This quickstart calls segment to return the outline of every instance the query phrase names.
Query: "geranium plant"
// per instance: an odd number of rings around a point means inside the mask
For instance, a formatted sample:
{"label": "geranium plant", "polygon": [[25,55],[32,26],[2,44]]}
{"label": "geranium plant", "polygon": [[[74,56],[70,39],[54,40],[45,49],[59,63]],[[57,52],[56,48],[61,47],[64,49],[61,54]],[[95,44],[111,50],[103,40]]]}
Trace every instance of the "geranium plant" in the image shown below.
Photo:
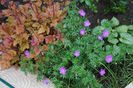
{"label": "geranium plant", "polygon": [[[21,67],[25,72],[29,72],[33,71],[38,73],[38,78],[39,80],[44,79],[44,81],[48,79],[53,81],[53,83],[55,83],[56,88],[101,88],[103,87],[97,79],[105,76],[108,74],[113,74],[106,67],[105,65],[109,65],[120,61],[125,59],[124,57],[128,55],[133,55],[133,40],[132,42],[133,36],[132,32],[133,26],[133,25],[120,25],[118,20],[114,17],[110,20],[105,19],[101,21],[101,25],[97,26],[96,27],[92,29],[90,28],[91,22],[85,17],[85,13],[83,16],[84,11],[79,10],[76,5],[76,2],[72,2],[68,10],[68,14],[62,22],[58,24],[57,28],[61,30],[63,37],[63,41],[58,41],[58,43],[49,45],[49,49],[45,54],[45,58],[35,64],[32,60],[28,59],[29,60],[24,60],[20,63]],[[35,66],[39,67],[35,70],[34,66]],[[115,79],[114,75],[113,78]]]}

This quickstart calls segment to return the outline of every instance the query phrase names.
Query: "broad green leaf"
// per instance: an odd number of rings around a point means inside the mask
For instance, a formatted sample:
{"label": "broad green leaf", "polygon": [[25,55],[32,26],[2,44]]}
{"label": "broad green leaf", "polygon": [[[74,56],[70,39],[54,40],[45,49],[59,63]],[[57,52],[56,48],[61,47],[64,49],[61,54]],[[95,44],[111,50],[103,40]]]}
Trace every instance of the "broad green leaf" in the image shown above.
{"label": "broad green leaf", "polygon": [[124,39],[120,39],[122,38],[118,39],[123,43],[131,45],[129,44],[133,44],[133,42],[130,42],[130,40]]}
{"label": "broad green leaf", "polygon": [[128,28],[129,30],[133,30],[133,25],[129,25]]}
{"label": "broad green leaf", "polygon": [[114,28],[114,26],[118,26],[119,24],[119,20],[115,17],[114,16],[111,20],[111,24]]}
{"label": "broad green leaf", "polygon": [[112,39],[108,39],[109,42],[113,44],[117,44],[119,42],[118,39],[114,38]]}
{"label": "broad green leaf", "polygon": [[110,22],[106,19],[104,19],[101,21],[101,25],[106,28],[109,28],[111,26]]}
{"label": "broad green leaf", "polygon": [[109,34],[108,38],[113,38],[118,37],[118,33],[114,30],[112,32],[111,30],[110,36]]}
{"label": "broad green leaf", "polygon": [[133,36],[128,33],[122,33],[120,34],[121,38],[119,40],[124,43],[127,44],[133,44]]}
{"label": "broad green leaf", "polygon": [[119,42],[117,38],[118,37],[118,33],[116,32],[112,32],[108,38],[108,42],[112,43],[113,44],[117,44]]}
{"label": "broad green leaf", "polygon": [[113,48],[113,55],[116,55],[120,53],[120,47],[116,45],[114,45]]}
{"label": "broad green leaf", "polygon": [[103,33],[102,32],[105,28],[101,26],[98,26],[94,28],[92,33],[95,35],[99,35]]}
{"label": "broad green leaf", "polygon": [[126,49],[126,52],[129,54],[133,54],[133,45],[128,45]]}
{"label": "broad green leaf", "polygon": [[125,32],[129,31],[128,30],[128,27],[126,25],[122,25],[120,26],[115,28],[116,31],[120,33]]}
{"label": "broad green leaf", "polygon": [[109,45],[106,45],[106,54],[111,54],[113,51],[113,47]]}
{"label": "broad green leaf", "polygon": [[112,32],[113,37],[118,37],[118,33],[116,32]]}
{"label": "broad green leaf", "polygon": [[89,0],[85,0],[85,3],[89,6],[91,6],[91,1]]}

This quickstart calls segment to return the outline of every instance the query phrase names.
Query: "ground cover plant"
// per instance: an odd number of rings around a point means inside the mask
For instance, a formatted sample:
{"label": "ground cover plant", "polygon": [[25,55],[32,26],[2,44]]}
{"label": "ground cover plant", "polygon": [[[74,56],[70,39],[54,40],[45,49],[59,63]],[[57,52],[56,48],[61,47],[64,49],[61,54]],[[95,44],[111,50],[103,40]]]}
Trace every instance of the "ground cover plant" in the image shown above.
{"label": "ground cover plant", "polygon": [[[92,23],[87,17],[87,12],[83,9],[78,9],[76,1],[72,1],[70,5],[63,10],[60,6],[65,5],[65,6],[69,4],[69,1],[59,5],[59,3],[55,2],[51,3],[51,0],[47,0],[47,4],[48,6],[40,8],[40,4],[41,0],[36,2],[31,2],[28,4],[22,5],[22,8],[29,8],[29,6],[33,7],[20,14],[16,14],[20,16],[14,19],[15,14],[10,16],[7,12],[11,10],[9,9],[2,12],[2,16],[7,16],[8,18],[5,23],[1,23],[0,37],[2,37],[0,50],[2,51],[0,54],[0,64],[4,67],[8,67],[11,65],[18,63],[22,71],[26,73],[31,72],[29,73],[38,74],[38,80],[43,80],[43,84],[49,84],[51,80],[55,84],[56,88],[122,88],[132,81],[133,76],[132,74],[133,70],[132,65],[133,57],[132,59],[133,53],[133,25],[122,25],[116,17],[112,17],[111,19],[103,19],[97,26],[91,27]],[[16,6],[14,2],[10,2],[11,9],[13,12],[19,12],[19,9],[16,11]],[[19,21],[19,17],[22,15],[28,13],[29,19],[22,19]],[[17,26],[22,26],[22,22],[23,24],[25,30],[21,32],[16,30],[23,27],[15,27]],[[40,15],[36,13],[46,14],[48,10],[48,15]],[[36,9],[36,5],[39,6],[37,11]],[[57,15],[54,11],[59,13]],[[67,10],[67,16],[65,17]],[[61,19],[62,21],[58,23]],[[42,28],[42,24],[44,28]],[[41,16],[46,16],[46,17]]]}
{"label": "ground cover plant", "polygon": [[[119,84],[116,82],[118,82],[114,75],[112,70],[108,68],[111,65],[116,64],[126,59],[127,60],[132,61],[133,49],[132,44],[133,46],[133,35],[132,33],[133,29],[133,25],[120,25],[119,21],[114,17],[110,20],[104,19],[102,20],[100,25],[92,29],[89,27],[91,23],[85,16],[86,14],[83,9],[78,9],[76,5],[76,2],[71,2],[71,4],[69,8],[68,9],[68,14],[65,18],[61,23],[57,25],[57,28],[61,30],[63,37],[63,41],[58,41],[58,43],[49,45],[49,49],[45,54],[46,57],[41,61],[37,63],[36,63],[38,67],[37,71],[38,73],[38,80],[43,79],[44,83],[48,83],[48,80],[52,80],[53,83],[55,83],[56,88],[89,88],[108,88],[117,88]],[[30,72],[31,67],[32,67],[33,69],[35,64],[32,60],[28,60],[24,59],[20,64],[21,64],[21,68],[25,71],[29,71]],[[110,83],[113,81],[108,81],[108,77],[109,77],[113,79],[114,83]],[[32,66],[28,68],[29,63]]]}

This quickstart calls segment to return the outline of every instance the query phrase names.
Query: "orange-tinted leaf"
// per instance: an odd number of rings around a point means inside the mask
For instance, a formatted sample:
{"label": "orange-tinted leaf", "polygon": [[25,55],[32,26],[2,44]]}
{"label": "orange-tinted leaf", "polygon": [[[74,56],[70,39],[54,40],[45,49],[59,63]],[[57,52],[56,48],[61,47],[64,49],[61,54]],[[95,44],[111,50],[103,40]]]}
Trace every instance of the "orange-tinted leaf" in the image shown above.
{"label": "orange-tinted leaf", "polygon": [[34,51],[36,55],[36,56],[42,51],[38,48],[40,47],[35,46],[37,47],[34,47]]}
{"label": "orange-tinted leaf", "polygon": [[24,32],[24,25],[17,25],[15,26],[16,30],[15,29],[16,34],[20,34]]}
{"label": "orange-tinted leaf", "polygon": [[5,47],[10,48],[13,43],[13,41],[11,37],[8,37],[4,39],[3,43]]}
{"label": "orange-tinted leaf", "polygon": [[42,49],[44,50],[48,50],[48,45],[44,45]]}
{"label": "orange-tinted leaf", "polygon": [[0,64],[1,70],[9,68],[11,65],[11,63],[3,60],[0,60]]}
{"label": "orange-tinted leaf", "polygon": [[12,14],[11,10],[7,9],[6,10],[2,10],[2,14],[8,17],[9,16]]}
{"label": "orange-tinted leaf", "polygon": [[38,34],[44,33],[46,31],[43,25],[41,25],[38,31]]}
{"label": "orange-tinted leaf", "polygon": [[13,36],[15,39],[13,43],[13,46],[16,46],[18,44],[20,46],[20,50],[22,53],[25,49],[29,49],[29,40],[28,42],[29,35],[26,33],[22,33],[21,35],[17,35]]}
{"label": "orange-tinted leaf", "polygon": [[55,38],[51,35],[47,36],[46,35],[45,40],[46,44],[51,43],[53,42]]}
{"label": "orange-tinted leaf", "polygon": [[13,56],[16,56],[16,51],[12,50],[8,50],[8,51],[2,54],[2,59],[7,60],[11,60],[15,57]]}
{"label": "orange-tinted leaf", "polygon": [[32,27],[37,28],[40,24],[37,22],[36,22],[32,24]]}

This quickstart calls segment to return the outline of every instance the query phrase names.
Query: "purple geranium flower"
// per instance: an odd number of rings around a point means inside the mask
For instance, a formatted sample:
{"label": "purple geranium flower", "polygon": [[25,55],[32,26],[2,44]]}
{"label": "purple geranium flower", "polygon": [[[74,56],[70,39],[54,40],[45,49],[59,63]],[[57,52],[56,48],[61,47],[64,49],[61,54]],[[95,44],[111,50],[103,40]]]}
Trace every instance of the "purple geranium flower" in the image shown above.
{"label": "purple geranium flower", "polygon": [[28,59],[30,56],[30,52],[27,50],[25,50],[24,54]]}
{"label": "purple geranium flower", "polygon": [[80,35],[85,35],[86,31],[85,29],[81,29],[80,31]]}
{"label": "purple geranium flower", "polygon": [[65,67],[62,67],[59,69],[60,73],[60,74],[65,75],[67,70],[66,69]]}
{"label": "purple geranium flower", "polygon": [[102,41],[103,41],[103,36],[98,36],[98,39]]}
{"label": "purple geranium flower", "polygon": [[113,59],[112,55],[107,55],[105,59],[105,60],[107,63],[111,63],[112,61],[112,57]]}
{"label": "purple geranium flower", "polygon": [[110,33],[109,30],[105,29],[102,34],[102,35],[104,38],[108,37]]}
{"label": "purple geranium flower", "polygon": [[83,16],[83,18],[86,14],[84,10],[82,9],[80,10],[79,11],[80,16]]}
{"label": "purple geranium flower", "polygon": [[89,20],[85,20],[87,21],[84,21],[84,25],[85,27],[89,27],[91,24]]}
{"label": "purple geranium flower", "polygon": [[74,53],[74,54],[75,57],[79,57],[80,55],[80,51],[78,50],[77,49]]}
{"label": "purple geranium flower", "polygon": [[50,80],[47,78],[43,80],[43,83],[47,85],[48,84],[50,83]]}
{"label": "purple geranium flower", "polygon": [[99,74],[102,76],[104,76],[106,72],[105,69],[100,69]]}

